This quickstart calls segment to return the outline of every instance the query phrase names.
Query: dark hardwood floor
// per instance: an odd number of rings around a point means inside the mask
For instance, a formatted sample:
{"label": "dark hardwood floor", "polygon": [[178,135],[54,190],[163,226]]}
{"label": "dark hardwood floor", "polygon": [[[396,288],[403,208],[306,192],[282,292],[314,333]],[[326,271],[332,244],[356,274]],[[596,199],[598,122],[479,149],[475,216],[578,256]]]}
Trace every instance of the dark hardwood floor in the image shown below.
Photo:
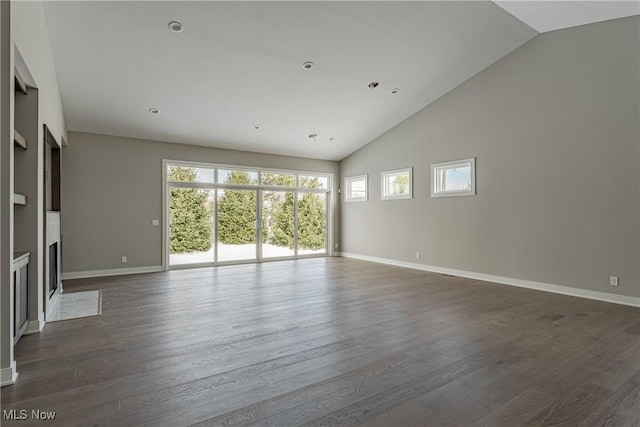
{"label": "dark hardwood floor", "polygon": [[15,349],[19,375],[17,385],[1,388],[2,409],[56,411],[54,421],[2,421],[2,426],[243,426],[350,425],[389,426],[640,426],[640,309],[425,272],[339,258],[315,259],[174,271],[151,274],[65,281],[65,292],[103,289],[102,316],[46,324],[42,334],[23,337]]}

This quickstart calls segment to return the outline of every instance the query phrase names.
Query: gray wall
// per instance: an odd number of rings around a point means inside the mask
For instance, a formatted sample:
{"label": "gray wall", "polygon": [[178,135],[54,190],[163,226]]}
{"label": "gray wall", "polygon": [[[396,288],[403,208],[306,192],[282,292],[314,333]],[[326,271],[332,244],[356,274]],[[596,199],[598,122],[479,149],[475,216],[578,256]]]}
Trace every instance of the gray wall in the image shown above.
{"label": "gray wall", "polygon": [[[369,202],[341,204],[342,251],[364,255],[632,296],[640,296],[640,195],[639,21],[638,16],[541,34],[341,162],[341,176],[369,173]],[[469,157],[477,157],[477,196],[430,199],[430,163]],[[380,201],[380,171],[414,166],[414,196],[413,200]],[[620,276],[620,287],[609,287],[609,275]],[[417,251],[423,253],[420,261],[414,257]]]}
{"label": "gray wall", "polygon": [[[178,160],[330,173],[334,173],[334,188],[339,181],[339,164],[335,162],[202,147],[84,133],[69,132],[69,146],[63,148],[62,201],[63,273],[112,269],[157,266],[162,264],[162,227],[151,226],[151,219],[162,219],[162,159]],[[333,199],[332,204],[336,222],[333,232],[334,240],[338,241],[338,201]],[[121,264],[121,255],[128,255],[128,264]]]}

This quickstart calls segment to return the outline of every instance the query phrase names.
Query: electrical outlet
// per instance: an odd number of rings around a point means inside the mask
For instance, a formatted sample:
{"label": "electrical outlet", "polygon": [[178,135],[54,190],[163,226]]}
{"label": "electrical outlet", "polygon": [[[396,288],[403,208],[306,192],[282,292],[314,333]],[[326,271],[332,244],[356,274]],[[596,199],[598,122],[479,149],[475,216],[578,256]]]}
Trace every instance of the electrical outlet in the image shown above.
{"label": "electrical outlet", "polygon": [[123,263],[127,263],[127,256],[122,256],[121,258],[121,262]]}
{"label": "electrical outlet", "polygon": [[338,249],[338,243],[335,243],[334,248],[337,249]]}
{"label": "electrical outlet", "polygon": [[421,255],[420,252],[416,252],[416,259],[420,259]]}
{"label": "electrical outlet", "polygon": [[610,276],[610,286],[618,286],[618,276]]}
{"label": "electrical outlet", "polygon": [[152,219],[152,226],[159,226],[160,224],[158,219]]}

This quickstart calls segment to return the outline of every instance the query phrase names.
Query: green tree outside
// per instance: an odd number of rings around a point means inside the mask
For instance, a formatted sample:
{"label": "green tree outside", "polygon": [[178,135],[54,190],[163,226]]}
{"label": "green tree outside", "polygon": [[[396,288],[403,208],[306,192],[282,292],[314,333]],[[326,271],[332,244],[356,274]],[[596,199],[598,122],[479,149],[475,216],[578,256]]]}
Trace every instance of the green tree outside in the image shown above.
{"label": "green tree outside", "polygon": [[326,222],[325,195],[310,193],[299,193],[298,210],[298,245],[300,249],[307,249],[318,250],[326,247],[326,240],[325,236],[326,230]]}
{"label": "green tree outside", "polygon": [[266,241],[270,244],[277,246],[286,247],[293,250],[294,242],[294,196],[292,192],[286,192],[284,198],[285,199],[272,197],[269,201],[264,202],[269,203],[269,207],[265,209],[263,214],[265,222],[269,224],[269,233]]}
{"label": "green tree outside", "polygon": [[264,172],[266,173],[262,173],[261,180],[262,178],[262,185],[270,186],[291,187],[295,187],[295,175],[291,174],[283,173],[268,173]]}
{"label": "green tree outside", "polygon": [[[298,248],[316,250],[326,247],[326,212],[324,200],[325,195],[299,192],[298,209]],[[273,198],[269,201],[270,210],[265,214],[270,216],[271,231],[266,241],[274,246],[285,246],[293,250],[294,242],[294,194],[289,192],[285,195],[284,200]],[[317,177],[301,177],[300,185],[306,188],[320,188],[321,185]],[[281,185],[293,186],[295,182],[290,182],[290,177],[285,177],[278,180],[270,176],[274,183]]]}
{"label": "green tree outside", "polygon": [[[222,195],[218,198],[218,238],[221,243],[226,244],[244,244],[256,242],[256,231],[255,226],[257,218],[256,207],[256,191],[234,190],[226,189]],[[252,184],[250,176],[247,172],[241,171],[231,171],[225,180],[225,184],[238,184],[247,185]]]}
{"label": "green tree outside", "polygon": [[[212,244],[212,218],[213,206],[209,200],[207,191],[196,189],[175,188],[171,189],[171,234],[170,241],[171,253],[181,253],[210,250]],[[294,193],[290,191],[283,193],[277,187],[295,187],[295,176],[284,173],[262,173],[262,184],[273,186],[273,191],[263,191],[263,241],[273,245],[294,249]],[[218,240],[224,244],[250,244],[256,242],[256,192],[252,190],[242,190],[226,189],[219,191],[218,206]],[[326,244],[326,202],[324,194],[307,193],[300,191],[298,202],[298,248],[316,250],[324,248]],[[197,174],[195,169],[187,167],[172,167],[169,172],[169,181],[196,182]],[[247,171],[230,171],[225,180],[224,184],[250,185],[255,184]],[[300,176],[300,186],[306,188],[323,188],[318,178]]]}
{"label": "green tree outside", "polygon": [[[170,195],[170,253],[185,253],[207,251],[212,248],[212,237],[213,233],[212,224],[212,205],[209,199],[209,192],[205,190],[186,188],[172,188]],[[169,169],[168,177],[169,181],[196,182],[197,178],[197,173],[195,169],[189,167],[173,166]]]}

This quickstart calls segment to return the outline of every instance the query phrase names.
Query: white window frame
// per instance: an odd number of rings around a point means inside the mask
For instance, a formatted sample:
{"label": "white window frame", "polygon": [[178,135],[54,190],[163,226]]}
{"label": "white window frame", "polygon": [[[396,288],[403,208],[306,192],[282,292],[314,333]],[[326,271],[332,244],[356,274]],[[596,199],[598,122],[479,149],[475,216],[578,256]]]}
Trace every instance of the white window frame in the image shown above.
{"label": "white window frame", "polygon": [[[381,172],[381,199],[385,200],[412,199],[413,195],[412,180],[413,180],[412,175],[413,167],[408,167],[410,168],[405,168],[386,171]],[[409,177],[408,186],[409,184],[409,194],[392,195],[394,194],[386,194],[387,190],[387,182],[386,177],[389,175],[398,175],[404,173],[408,173]]]}
{"label": "white window frame", "polygon": [[[476,194],[475,158],[466,158],[468,159],[463,159],[445,162],[431,164],[431,177],[432,181],[431,186],[431,197],[445,197],[468,196],[472,196]],[[450,169],[454,167],[467,167],[468,165],[471,169],[471,188],[467,190],[438,191],[438,188],[440,188],[439,171],[443,169]]]}
{"label": "white window frame", "polygon": [[[247,261],[253,263],[269,262],[278,259],[297,259],[317,257],[333,256],[335,244],[334,239],[335,215],[334,204],[338,203],[339,199],[333,196],[335,190],[334,185],[334,174],[322,172],[255,167],[181,160],[162,159],[162,203],[163,207],[162,222],[162,249],[163,253],[162,270],[189,268],[196,266],[204,266],[205,263],[194,264],[170,265],[169,248],[170,231],[169,216],[169,192],[172,187],[214,189],[243,189],[256,191],[258,196],[258,204],[262,203],[261,198],[262,191],[291,191],[295,193],[314,193],[325,194],[326,212],[326,253],[303,255],[296,252],[294,256],[288,257],[263,259],[260,248],[256,260]],[[214,183],[167,181],[168,166],[202,167],[215,169],[214,176]],[[218,169],[235,170],[258,172],[258,184],[242,185],[217,183]],[[262,186],[261,174],[266,173],[287,173],[296,175],[296,185],[292,187]],[[327,177],[328,187],[324,189],[315,189],[303,187],[298,187],[298,175]],[[234,261],[230,262],[218,262],[206,263],[208,265],[240,264],[245,261]],[[257,211],[259,222],[262,209],[259,204]],[[298,206],[297,196],[293,203],[297,212]],[[297,249],[297,238],[295,243]]]}
{"label": "white window frame", "polygon": [[[363,202],[368,200],[368,177],[367,173],[362,175],[358,175],[347,177],[345,177],[345,189],[344,202]],[[361,181],[359,180],[364,180],[365,184],[365,193],[364,197],[351,197],[351,184],[356,181]]]}

